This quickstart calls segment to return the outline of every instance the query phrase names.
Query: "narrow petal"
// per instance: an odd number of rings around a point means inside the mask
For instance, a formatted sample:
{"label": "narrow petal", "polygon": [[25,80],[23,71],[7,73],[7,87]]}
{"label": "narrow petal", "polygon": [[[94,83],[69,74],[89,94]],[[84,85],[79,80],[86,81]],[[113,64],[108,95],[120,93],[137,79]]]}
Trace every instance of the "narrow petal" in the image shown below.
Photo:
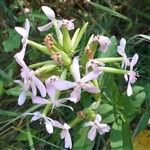
{"label": "narrow petal", "polygon": [[32,98],[32,102],[35,104],[39,104],[42,105],[50,103],[51,102],[47,100],[38,96]]}
{"label": "narrow petal", "polygon": [[68,130],[66,130],[65,133],[65,139],[64,140],[65,144],[65,148],[73,149],[72,148],[72,142],[70,134]]}
{"label": "narrow petal", "polygon": [[96,116],[96,120],[99,122],[101,122],[102,118],[98,113]]}
{"label": "narrow petal", "polygon": [[46,89],[44,85],[37,77],[33,75],[32,78],[33,83],[34,82],[36,86],[39,90],[41,94],[42,97],[45,97],[46,95]]}
{"label": "narrow petal", "polygon": [[37,90],[35,85],[34,82],[31,82],[32,93],[34,97],[35,96],[37,95]]}
{"label": "narrow petal", "polygon": [[128,75],[126,74],[124,74],[125,81],[127,82],[128,80]]}
{"label": "narrow petal", "polygon": [[56,120],[52,120],[54,121],[54,127],[56,127],[61,129],[65,128],[64,127],[61,123]]}
{"label": "narrow petal", "polygon": [[127,90],[127,95],[130,96],[131,96],[133,92],[132,93],[132,88],[130,83],[128,83]]}
{"label": "narrow petal", "polygon": [[53,133],[53,128],[52,124],[49,120],[45,119],[45,126],[48,133],[51,134]]}
{"label": "narrow petal", "polygon": [[131,61],[130,67],[131,69],[131,71],[137,62],[139,57],[137,53],[133,56],[133,57]]}
{"label": "narrow petal", "polygon": [[107,124],[100,124],[97,129],[98,129],[99,134],[102,135],[107,132],[109,132],[110,128]]}
{"label": "narrow petal", "polygon": [[39,27],[38,26],[38,30],[42,32],[47,31],[51,28],[53,27],[53,23],[51,22],[43,26]]}
{"label": "narrow petal", "polygon": [[96,131],[97,127],[94,125],[90,130],[88,133],[88,140],[89,138],[92,142],[95,138],[96,136]]}
{"label": "narrow petal", "polygon": [[15,80],[14,82],[18,84],[19,84],[22,88],[24,84],[23,83],[21,80]]}
{"label": "narrow petal", "polygon": [[55,19],[55,15],[54,11],[50,8],[46,6],[42,6],[42,9],[46,16],[51,20]]}
{"label": "narrow petal", "polygon": [[24,25],[24,26],[25,29],[28,33],[30,29],[30,23],[28,19],[26,19],[26,21]]}
{"label": "narrow petal", "polygon": [[64,80],[60,79],[58,79],[54,84],[54,85],[56,88],[57,89],[63,91],[61,90],[65,90],[75,87],[77,84],[76,83]]}
{"label": "narrow petal", "polygon": [[126,41],[123,37],[120,41],[120,44],[117,48],[118,53],[122,56],[125,57],[126,56],[125,51]]}
{"label": "narrow petal", "polygon": [[24,59],[24,57],[25,53],[22,51],[18,53],[16,53],[14,57],[16,61],[21,67],[26,68],[27,68],[27,67],[23,59]]}
{"label": "narrow petal", "polygon": [[91,72],[90,72],[81,79],[81,82],[87,82],[93,80],[97,78],[101,72],[99,69],[97,69],[95,70]]}
{"label": "narrow petal", "polygon": [[71,73],[74,78],[74,79],[76,82],[80,81],[81,77],[80,76],[79,63],[79,57],[77,56],[75,57],[74,58],[72,64],[70,70],[71,68]]}
{"label": "narrow petal", "polygon": [[99,89],[94,86],[87,83],[83,83],[81,87],[86,91],[90,93],[99,93],[100,92]]}
{"label": "narrow petal", "polygon": [[86,122],[84,125],[84,127],[93,126],[94,124],[94,122],[92,121],[88,121],[90,122]]}
{"label": "narrow petal", "polygon": [[70,95],[71,98],[74,98],[75,101],[72,101],[76,103],[80,100],[81,94],[81,87],[77,86],[78,87],[75,87],[73,91]]}
{"label": "narrow petal", "polygon": [[15,27],[15,29],[21,36],[25,38],[26,36],[27,38],[28,34],[27,30],[23,29],[25,28],[19,27]]}
{"label": "narrow petal", "polygon": [[34,115],[31,120],[31,122],[35,121],[41,118],[42,118],[42,114],[39,112],[34,112],[33,115]]}
{"label": "narrow petal", "polygon": [[19,96],[18,101],[18,105],[21,106],[25,103],[26,98],[27,94],[25,91],[22,91]]}

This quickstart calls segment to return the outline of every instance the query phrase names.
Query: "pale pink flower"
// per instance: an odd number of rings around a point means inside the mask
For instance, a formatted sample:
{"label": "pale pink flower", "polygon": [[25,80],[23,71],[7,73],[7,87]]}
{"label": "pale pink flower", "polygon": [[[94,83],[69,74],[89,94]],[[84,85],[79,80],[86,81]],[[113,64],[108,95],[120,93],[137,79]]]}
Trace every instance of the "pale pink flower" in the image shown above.
{"label": "pale pink flower", "polygon": [[53,133],[53,127],[55,123],[53,119],[52,121],[52,119],[48,117],[43,114],[41,114],[41,113],[37,111],[38,112],[30,113],[24,113],[25,117],[27,115],[33,115],[32,119],[31,120],[32,122],[40,119],[43,119],[44,121],[45,126],[48,133],[51,134]]}
{"label": "pale pink flower", "polygon": [[57,121],[55,119],[54,122],[55,123],[54,126],[55,127],[62,129],[61,134],[61,139],[64,139],[65,147],[66,148],[72,149],[72,143],[71,136],[69,132],[70,128],[71,128],[68,124],[64,123],[64,125],[63,125]]}
{"label": "pale pink flower", "polygon": [[[99,67],[104,67],[105,65],[105,64],[95,59],[91,59],[87,62],[86,67],[86,73],[90,72],[88,71],[90,67],[92,70],[97,70],[101,68]],[[101,73],[102,73],[102,72],[101,71]]]}
{"label": "pale pink flower", "polygon": [[138,54],[135,54],[132,59],[130,63],[130,69],[127,75],[125,75],[125,80],[128,81],[127,91],[127,95],[130,96],[133,94],[132,88],[131,85],[132,84],[136,82],[138,75],[138,73],[134,70],[133,69],[133,68],[137,62],[139,57]]}
{"label": "pale pink flower", "polygon": [[122,65],[121,68],[125,68],[126,70],[127,66],[130,66],[130,63],[128,58],[127,57],[126,53],[125,52],[126,41],[123,37],[120,41],[120,44],[117,48],[118,53],[123,57]]}
{"label": "pale pink flower", "polygon": [[19,80],[14,81],[19,84],[22,88],[22,92],[20,94],[18,99],[18,103],[19,105],[23,105],[26,99],[27,94],[29,91],[31,87],[33,96],[36,96],[37,94],[37,89],[39,90],[41,95],[43,96],[41,97],[45,97],[46,95],[46,89],[43,83],[34,75],[34,71],[29,69],[26,65],[23,59],[23,53],[18,53],[14,56],[16,60],[22,68],[21,71],[21,77],[23,78],[23,82]]}
{"label": "pale pink flower", "polygon": [[62,26],[63,25],[69,30],[70,30],[74,29],[74,26],[73,21],[75,20],[70,20],[64,19],[60,20],[56,20],[55,16],[55,12],[50,8],[46,6],[42,6],[42,9],[45,14],[49,19],[50,21],[52,21],[47,24],[41,27],[38,27],[38,28],[41,32],[46,31],[53,27],[54,23],[55,20],[57,23],[57,27],[59,30]]}
{"label": "pale pink flower", "polygon": [[103,52],[106,52],[111,43],[111,40],[107,37],[102,35],[98,35],[94,37],[93,40],[94,41],[95,41],[99,42],[100,46],[100,50]]}
{"label": "pale pink flower", "polygon": [[62,26],[63,24],[68,30],[72,30],[76,27],[74,27],[74,22],[73,24],[74,19],[70,20],[64,19],[60,20],[58,20],[58,28],[60,29]]}
{"label": "pale pink flower", "polygon": [[93,121],[86,122],[84,126],[86,127],[91,126],[91,128],[88,133],[88,140],[89,138],[92,142],[94,140],[96,136],[96,132],[97,132],[101,135],[102,135],[107,132],[109,132],[110,128],[107,124],[105,124],[101,123],[102,118],[101,117],[99,114],[97,114],[95,120]]}
{"label": "pale pink flower", "polygon": [[20,53],[22,53],[23,58],[24,58],[25,52],[27,45],[29,33],[30,28],[30,24],[27,18],[26,21],[24,25],[24,28],[20,27],[15,27],[15,29],[22,37],[22,45],[23,43],[22,49]]}
{"label": "pale pink flower", "polygon": [[70,106],[64,104],[65,102],[69,100],[71,101],[75,101],[75,99],[73,98],[65,98],[59,99],[58,95],[57,94],[57,90],[55,86],[56,82],[59,81],[57,76],[52,76],[46,80],[46,89],[48,94],[50,98],[51,99],[47,99],[39,97],[38,96],[32,97],[32,101],[33,103],[42,105],[49,104],[51,103],[53,106],[53,108],[58,107],[67,107],[71,109],[72,110],[74,109]]}
{"label": "pale pink flower", "polygon": [[73,98],[73,99],[75,103],[79,101],[81,96],[80,97],[81,93],[81,88],[82,88],[86,91],[92,93],[96,93],[100,92],[99,89],[98,89],[93,85],[89,83],[86,83],[97,78],[100,73],[100,71],[99,70],[95,70],[90,72],[82,78],[81,77],[79,67],[79,58],[77,57],[76,56],[73,60],[73,62],[71,66],[71,73],[75,81],[76,82],[72,82],[60,79],[56,82],[54,86],[59,90],[68,90],[66,89],[74,88],[73,92],[71,93],[70,97]]}

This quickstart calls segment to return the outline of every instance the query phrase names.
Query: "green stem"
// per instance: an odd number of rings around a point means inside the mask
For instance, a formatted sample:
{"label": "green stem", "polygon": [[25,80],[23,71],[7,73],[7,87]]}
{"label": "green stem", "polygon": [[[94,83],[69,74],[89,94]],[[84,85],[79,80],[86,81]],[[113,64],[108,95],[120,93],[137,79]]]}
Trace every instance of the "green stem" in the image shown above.
{"label": "green stem", "polygon": [[44,116],[45,114],[45,117],[50,109],[51,109],[52,105],[50,102],[49,105],[48,103],[44,109],[43,114]]}
{"label": "green stem", "polygon": [[35,150],[33,141],[32,137],[29,126],[28,124],[27,129],[27,135],[29,143],[30,149],[31,150]]}
{"label": "green stem", "polygon": [[82,119],[78,117],[76,117],[70,124],[69,126],[72,128],[82,121]]}
{"label": "green stem", "polygon": [[100,70],[105,72],[119,74],[127,74],[129,72],[127,70],[119,69],[108,67],[100,67]]}
{"label": "green stem", "polygon": [[120,61],[123,61],[123,57],[110,57],[108,58],[97,58],[96,60],[101,62],[104,63],[108,63]]}

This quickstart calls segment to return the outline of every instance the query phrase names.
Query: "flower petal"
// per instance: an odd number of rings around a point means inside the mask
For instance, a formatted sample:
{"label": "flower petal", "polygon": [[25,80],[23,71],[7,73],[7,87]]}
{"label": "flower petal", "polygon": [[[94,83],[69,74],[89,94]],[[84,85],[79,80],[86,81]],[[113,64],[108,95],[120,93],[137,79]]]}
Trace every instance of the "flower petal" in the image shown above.
{"label": "flower petal", "polygon": [[130,68],[131,71],[137,62],[139,57],[137,53],[133,56],[133,57],[131,61]]}
{"label": "flower petal", "polygon": [[55,18],[55,12],[50,8],[46,6],[42,6],[42,9],[45,14],[50,20],[54,20]]}
{"label": "flower petal", "polygon": [[20,51],[22,52],[16,53],[14,57],[16,61],[21,67],[26,68],[27,68],[27,67],[23,59],[24,59],[24,53],[25,55],[24,51]]}
{"label": "flower petal", "polygon": [[56,127],[61,129],[65,128],[64,127],[61,123],[56,120],[52,120],[54,121],[54,127]]}
{"label": "flower petal", "polygon": [[79,63],[79,57],[77,56],[75,57],[74,57],[71,67],[70,66],[72,76],[73,76],[75,81],[77,82],[80,81],[81,77],[80,76]]}
{"label": "flower petal", "polygon": [[42,114],[39,112],[35,112],[31,114],[35,115],[32,117],[31,122],[35,121],[41,118],[42,118]]}
{"label": "flower petal", "polygon": [[132,88],[130,83],[128,83],[127,90],[127,95],[130,96],[131,96],[133,92],[132,93]]}
{"label": "flower petal", "polygon": [[68,130],[66,130],[65,133],[65,139],[64,140],[65,144],[65,148],[73,149],[72,148],[72,142],[70,134]]}
{"label": "flower petal", "polygon": [[96,116],[96,120],[99,122],[101,122],[102,118],[98,113]]}
{"label": "flower petal", "polygon": [[34,82],[36,86],[39,90],[43,98],[44,97],[46,96],[46,89],[44,85],[37,77],[33,75],[32,78],[33,83]]}
{"label": "flower petal", "polygon": [[35,104],[39,104],[42,105],[50,103],[51,102],[47,100],[38,96],[36,96],[32,98],[32,102]]}
{"label": "flower petal", "polygon": [[90,122],[86,122],[84,125],[84,127],[93,126],[94,124],[94,122],[92,121],[88,121]]}
{"label": "flower petal", "polygon": [[51,28],[53,27],[53,23],[51,22],[43,26],[39,27],[38,26],[38,30],[42,32],[47,31]]}
{"label": "flower petal", "polygon": [[81,87],[86,91],[90,93],[99,93],[100,92],[99,89],[94,86],[87,83],[82,83],[82,86]]}
{"label": "flower petal", "polygon": [[97,78],[101,72],[99,69],[97,69],[95,70],[90,72],[81,79],[81,82],[87,82],[93,80]]}
{"label": "flower petal", "polygon": [[31,82],[32,93],[34,97],[35,96],[37,95],[37,90],[35,85],[34,82]]}
{"label": "flower petal", "polygon": [[47,119],[45,119],[45,125],[46,129],[49,134],[53,133],[53,127],[51,121],[50,121]]}
{"label": "flower petal", "polygon": [[15,29],[23,38],[27,38],[28,37],[28,33],[27,30],[21,27],[15,27]]}
{"label": "flower petal", "polygon": [[30,27],[30,23],[28,19],[26,19],[26,21],[24,25],[25,30],[29,33]]}
{"label": "flower petal", "polygon": [[126,57],[125,51],[126,41],[123,37],[122,39],[121,37],[120,44],[117,48],[117,51],[121,56]]}
{"label": "flower petal", "polygon": [[110,128],[107,124],[100,124],[97,129],[98,129],[99,134],[101,135],[107,132],[109,132]]}
{"label": "flower petal", "polygon": [[73,99],[74,101],[72,102],[76,103],[80,100],[81,94],[81,88],[82,87],[76,86],[73,91],[70,95],[71,98],[75,98]]}
{"label": "flower petal", "polygon": [[26,99],[27,94],[26,91],[23,90],[20,94],[18,100],[18,105],[20,106],[24,104]]}
{"label": "flower petal", "polygon": [[95,125],[93,126],[92,127],[88,133],[88,140],[89,138],[92,142],[95,138],[96,136],[96,131],[97,127]]}
{"label": "flower petal", "polygon": [[65,90],[75,87],[77,84],[76,83],[64,80],[60,79],[58,79],[54,84],[54,85],[56,88],[57,89],[63,91],[61,90]]}

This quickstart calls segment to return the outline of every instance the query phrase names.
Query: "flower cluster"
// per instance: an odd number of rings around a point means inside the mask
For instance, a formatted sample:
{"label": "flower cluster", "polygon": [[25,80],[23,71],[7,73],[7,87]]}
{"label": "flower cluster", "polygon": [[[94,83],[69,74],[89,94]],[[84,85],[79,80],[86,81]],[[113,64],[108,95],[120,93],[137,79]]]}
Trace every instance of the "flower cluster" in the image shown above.
{"label": "flower cluster", "polygon": [[[61,139],[64,139],[65,144],[65,148],[72,148],[72,143],[71,136],[69,132],[73,125],[72,124],[62,123],[47,116],[48,113],[51,109],[51,114],[55,108],[62,107],[66,107],[73,111],[75,110],[72,107],[68,105],[68,101],[75,103],[78,103],[81,99],[82,91],[86,91],[86,92],[99,95],[100,91],[97,80],[104,72],[117,73],[124,74],[125,79],[128,83],[127,91],[127,95],[130,96],[132,95],[132,89],[131,85],[136,81],[137,77],[137,73],[133,68],[138,60],[138,56],[136,53],[132,58],[128,58],[125,51],[126,40],[122,38],[120,41],[120,45],[116,48],[121,57],[111,58],[94,58],[94,55],[98,46],[100,45],[100,53],[107,52],[111,45],[111,41],[107,36],[101,35],[91,36],[85,48],[83,56],[75,56],[78,45],[87,27],[87,23],[80,29],[76,30],[71,40],[69,33],[69,31],[74,29],[74,20],[66,20],[68,19],[57,20],[54,12],[50,7],[44,6],[41,8],[50,21],[49,23],[41,27],[38,27],[39,31],[46,31],[53,27],[55,28],[57,39],[56,39],[50,34],[44,39],[45,45],[40,44],[32,41],[28,39],[29,37],[30,24],[27,18],[23,28],[19,27],[15,28],[18,33],[22,36],[22,47],[21,51],[14,56],[16,61],[21,67],[21,76],[22,80],[16,80],[15,82],[21,86],[22,90],[20,94],[18,99],[18,103],[20,106],[24,104],[27,96],[30,96],[33,104],[46,105],[46,106],[43,112],[38,111],[31,113],[26,113],[23,115],[33,115],[31,121],[35,121],[41,119],[43,120],[47,131],[49,134],[53,134],[53,128],[61,128]],[[91,126],[91,129],[89,130],[88,137],[90,140],[94,140],[97,132],[101,135],[109,131],[110,127],[106,124],[101,123],[102,117],[94,111],[94,117],[89,118],[85,116],[82,120],[88,120],[84,126],[86,127]],[[31,45],[46,54],[51,56],[52,60],[50,60],[27,66],[24,60],[27,44]],[[106,67],[106,63],[113,62],[117,61],[122,61],[121,69],[112,68]],[[60,70],[54,74],[50,76],[47,74],[54,72],[52,70],[56,68]],[[66,91],[66,98],[61,98],[61,91]],[[92,108],[86,108],[83,112],[88,116],[89,111],[84,111]],[[62,64],[64,68],[62,71]],[[127,69],[129,66],[129,72]],[[34,71],[33,69],[37,67]]]}

